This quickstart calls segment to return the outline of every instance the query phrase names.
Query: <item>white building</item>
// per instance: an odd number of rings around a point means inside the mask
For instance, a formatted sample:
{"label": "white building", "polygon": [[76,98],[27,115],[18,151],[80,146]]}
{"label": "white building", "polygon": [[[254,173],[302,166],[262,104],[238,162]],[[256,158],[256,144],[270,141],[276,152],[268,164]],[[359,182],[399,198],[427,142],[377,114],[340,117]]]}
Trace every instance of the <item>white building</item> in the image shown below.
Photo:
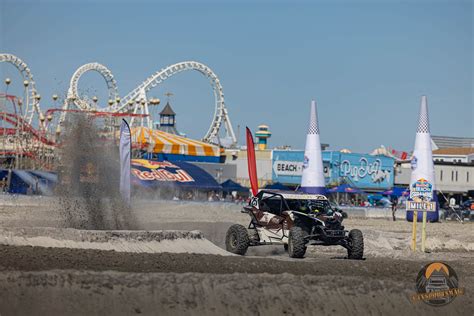
{"label": "white building", "polygon": [[[259,188],[263,187],[268,183],[272,182],[272,156],[273,150],[267,149],[265,150],[256,150],[255,153]],[[237,159],[233,160],[227,160],[227,163],[236,165],[236,181],[245,186],[250,187],[250,183],[248,173],[247,154],[247,150],[240,150],[238,153]]]}
{"label": "white building", "polygon": [[[459,193],[463,194],[474,190],[474,162],[466,163],[439,161],[435,160],[435,181],[437,190],[446,193]],[[395,166],[395,185],[408,187],[410,182],[411,170],[411,163],[402,163]]]}
{"label": "white building", "polygon": [[443,148],[474,148],[474,138],[470,137],[462,137],[440,136],[433,136],[432,134],[432,149],[435,150]]}
{"label": "white building", "polygon": [[433,151],[433,158],[435,162],[444,162],[463,163],[467,163],[474,162],[474,147],[470,148],[466,147],[456,147],[452,148],[441,148]]}

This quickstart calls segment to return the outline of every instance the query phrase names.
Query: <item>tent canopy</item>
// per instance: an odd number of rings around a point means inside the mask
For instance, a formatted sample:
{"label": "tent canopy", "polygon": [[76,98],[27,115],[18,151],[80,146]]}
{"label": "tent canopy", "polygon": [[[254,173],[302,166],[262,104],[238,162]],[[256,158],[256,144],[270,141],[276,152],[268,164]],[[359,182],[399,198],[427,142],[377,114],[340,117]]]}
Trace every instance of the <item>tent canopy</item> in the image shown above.
{"label": "tent canopy", "polygon": [[337,186],[327,190],[327,192],[332,193],[344,193],[361,194],[365,194],[365,192],[357,188],[351,187],[351,186],[347,184],[343,184],[338,186]]}
{"label": "tent canopy", "polygon": [[156,130],[143,127],[135,127],[131,129],[132,141],[132,148],[139,148],[154,153],[174,154],[179,155],[199,156],[220,157],[220,148],[216,146],[176,135],[167,133],[159,130]]}
{"label": "tent canopy", "polygon": [[221,184],[222,187],[224,191],[230,192],[234,191],[241,192],[248,192],[249,190],[249,189],[230,179]]}
{"label": "tent canopy", "polygon": [[132,159],[131,164],[132,184],[143,187],[154,188],[160,186],[169,186],[184,189],[221,190],[222,188],[211,175],[199,167],[190,163],[184,162],[173,162],[173,163],[166,161],[161,162],[142,159]]}

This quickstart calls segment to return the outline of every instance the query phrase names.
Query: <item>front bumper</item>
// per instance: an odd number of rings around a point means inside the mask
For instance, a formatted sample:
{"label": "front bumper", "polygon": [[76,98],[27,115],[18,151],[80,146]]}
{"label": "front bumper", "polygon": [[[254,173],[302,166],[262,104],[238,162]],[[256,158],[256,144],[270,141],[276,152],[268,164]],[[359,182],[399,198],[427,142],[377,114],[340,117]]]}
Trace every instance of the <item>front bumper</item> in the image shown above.
{"label": "front bumper", "polygon": [[326,238],[346,238],[348,235],[348,231],[346,230],[322,230]]}
{"label": "front bumper", "polygon": [[342,243],[345,243],[345,239],[346,241],[348,237],[348,231],[346,230],[320,230],[318,233],[310,235],[307,236],[309,244],[333,245],[338,245]]}

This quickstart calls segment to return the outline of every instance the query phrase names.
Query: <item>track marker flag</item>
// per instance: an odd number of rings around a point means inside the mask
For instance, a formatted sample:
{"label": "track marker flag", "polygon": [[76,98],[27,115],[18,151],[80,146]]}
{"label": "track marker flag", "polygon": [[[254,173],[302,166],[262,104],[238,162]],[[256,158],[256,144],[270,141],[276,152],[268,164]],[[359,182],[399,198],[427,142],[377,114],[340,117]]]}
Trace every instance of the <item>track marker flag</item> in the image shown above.
{"label": "track marker flag", "polygon": [[131,135],[130,128],[126,120],[122,119],[122,122],[120,128],[120,142],[119,146],[120,162],[120,193],[123,201],[130,205],[131,197],[131,186],[130,182],[131,166]]}
{"label": "track marker flag", "polygon": [[246,127],[246,134],[247,152],[248,172],[253,196],[256,196],[258,192],[258,183],[255,152],[255,147],[253,139],[253,135],[248,127]]}

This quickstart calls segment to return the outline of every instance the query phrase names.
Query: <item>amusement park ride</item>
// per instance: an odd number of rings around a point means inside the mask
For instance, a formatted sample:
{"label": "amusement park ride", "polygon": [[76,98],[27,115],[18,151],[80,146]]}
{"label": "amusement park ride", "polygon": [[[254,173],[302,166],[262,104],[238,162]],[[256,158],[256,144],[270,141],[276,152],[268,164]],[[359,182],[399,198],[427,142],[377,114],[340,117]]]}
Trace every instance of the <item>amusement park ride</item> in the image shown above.
{"label": "amusement park ride", "polygon": [[[4,82],[5,86],[5,93],[0,93],[0,163],[3,167],[19,169],[51,169],[54,162],[54,152],[56,148],[60,147],[62,134],[69,114],[78,112],[87,114],[100,120],[103,124],[102,130],[114,136],[122,116],[128,118],[131,127],[140,127],[153,128],[153,120],[150,113],[151,107],[156,106],[161,102],[156,98],[148,99],[147,92],[159,85],[167,79],[183,71],[194,70],[208,78],[214,93],[215,101],[215,108],[212,123],[202,140],[207,143],[229,147],[235,146],[237,141],[228,114],[225,104],[223,89],[217,76],[207,65],[194,61],[186,61],[174,64],[157,71],[124,97],[120,98],[118,93],[117,84],[111,71],[103,65],[98,63],[88,63],[78,68],[72,76],[65,100],[59,100],[59,95],[53,95],[53,100],[56,107],[43,112],[40,105],[41,97],[36,88],[32,73],[26,63],[14,55],[0,53],[0,62],[6,62],[12,64],[19,72],[23,80],[24,94],[21,98],[8,94],[8,88],[12,81],[7,77]],[[107,107],[100,107],[97,97],[83,96],[78,91],[78,83],[82,75],[90,71],[98,72],[106,82],[108,93]],[[219,136],[221,127],[225,127],[225,137]],[[63,106],[57,106],[61,101]]]}

